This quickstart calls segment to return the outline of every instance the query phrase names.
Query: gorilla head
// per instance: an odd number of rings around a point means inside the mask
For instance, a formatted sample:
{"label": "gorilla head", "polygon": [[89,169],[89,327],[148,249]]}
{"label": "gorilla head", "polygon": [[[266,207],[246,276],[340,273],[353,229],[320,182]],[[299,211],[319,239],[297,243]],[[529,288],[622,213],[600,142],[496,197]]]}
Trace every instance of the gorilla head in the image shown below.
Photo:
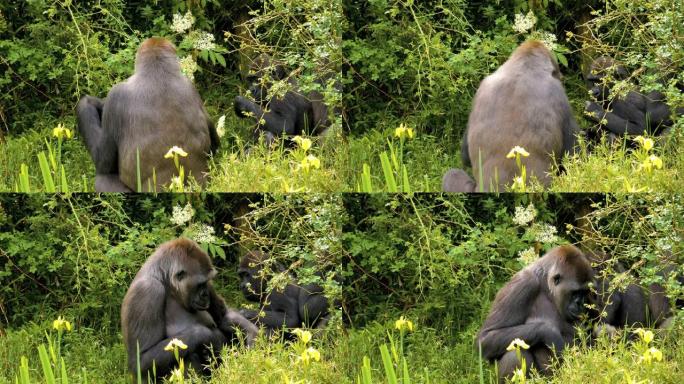
{"label": "gorilla head", "polygon": [[257,250],[255,251],[251,251],[242,258],[238,269],[238,273],[240,280],[240,289],[247,300],[255,302],[262,302],[266,286],[267,278],[265,275],[265,264],[269,259],[265,254]]}
{"label": "gorilla head", "polygon": [[[216,273],[209,258],[199,247],[193,246],[189,242],[185,252],[181,253],[181,257],[172,258],[169,269],[171,294],[175,298],[189,311],[193,312],[207,310],[210,304],[210,298],[209,291],[211,288],[211,280],[215,277]],[[181,241],[187,241],[187,239],[182,239],[177,243],[182,244]]]}
{"label": "gorilla head", "polygon": [[[590,292],[589,285],[593,278],[592,270],[590,264],[586,258],[581,254],[577,248],[571,247],[565,247],[554,250],[557,255],[549,269],[547,277],[547,285],[552,299],[558,311],[563,317],[567,321],[571,323],[577,321],[585,310],[585,302]],[[544,257],[553,256],[551,252]]]}
{"label": "gorilla head", "polygon": [[249,74],[247,77],[247,81],[250,86],[249,91],[256,102],[262,105],[268,101],[268,90],[272,85],[272,81],[278,81],[283,80],[287,77],[287,73],[283,65],[273,62],[270,56],[266,54],[261,54],[255,59],[250,68]]}

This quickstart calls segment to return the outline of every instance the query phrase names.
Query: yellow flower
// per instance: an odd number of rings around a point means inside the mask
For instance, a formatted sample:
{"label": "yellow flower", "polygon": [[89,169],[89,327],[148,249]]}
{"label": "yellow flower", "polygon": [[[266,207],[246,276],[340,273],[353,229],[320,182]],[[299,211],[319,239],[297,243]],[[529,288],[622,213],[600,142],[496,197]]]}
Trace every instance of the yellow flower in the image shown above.
{"label": "yellow flower", "polygon": [[311,168],[320,169],[321,165],[321,163],[319,159],[315,156],[311,154],[309,154],[303,159],[302,160],[300,164],[300,168],[303,169],[305,173],[308,173]]}
{"label": "yellow flower", "polygon": [[66,128],[60,122],[57,127],[53,129],[52,134],[55,137],[59,139],[64,138],[65,138],[69,139],[73,137],[73,134],[71,130]]}
{"label": "yellow flower", "polygon": [[400,319],[396,320],[395,323],[395,329],[400,330],[400,331],[407,330],[411,333],[414,329],[414,325],[412,321],[408,320],[405,319],[404,316],[401,316]]}
{"label": "yellow flower", "polygon": [[646,330],[642,328],[639,328],[635,330],[634,329],[633,333],[638,334],[641,339],[647,344],[651,342],[653,340],[654,336],[653,332],[649,330]]}
{"label": "yellow flower", "polygon": [[663,357],[663,355],[661,351],[654,347],[651,347],[644,352],[640,360],[641,360],[649,364],[654,360],[658,361],[662,361]]}
{"label": "yellow flower", "polygon": [[404,125],[402,122],[399,127],[395,129],[395,137],[401,138],[406,137],[410,139],[414,137],[414,132],[413,128],[409,128]]}
{"label": "yellow flower", "polygon": [[531,347],[527,344],[526,344],[524,340],[517,338],[515,338],[509,345],[506,349],[508,351],[512,351],[521,348],[526,350],[530,348]]}
{"label": "yellow flower", "polygon": [[649,163],[657,169],[662,169],[663,165],[663,163],[662,159],[655,155],[650,155],[648,158]]}
{"label": "yellow flower", "polygon": [[506,156],[508,159],[515,158],[519,155],[523,157],[527,157],[530,155],[529,154],[524,148],[519,146],[514,146]]}
{"label": "yellow flower", "polygon": [[175,146],[173,146],[173,147],[169,149],[167,153],[164,156],[165,159],[173,158],[176,156],[187,157],[188,153],[184,151],[181,147]]}
{"label": "yellow flower", "polygon": [[170,377],[169,375],[168,382],[171,383],[180,383],[184,382],[184,375],[181,369],[177,368],[172,371]]}
{"label": "yellow flower", "polygon": [[67,330],[65,331],[70,331],[72,330],[72,326],[70,322],[65,320],[64,320],[62,316],[60,316],[55,320],[53,322],[53,328],[58,331],[62,331]]}
{"label": "yellow flower", "polygon": [[294,334],[297,335],[300,340],[305,344],[312,340],[312,336],[311,332],[298,328],[293,331]]}
{"label": "yellow flower", "polygon": [[292,139],[299,145],[299,147],[306,151],[310,149],[312,145],[312,141],[310,139],[301,137],[302,136],[296,136]]}
{"label": "yellow flower", "polygon": [[526,378],[525,373],[521,368],[516,368],[514,371],[513,375],[511,378],[511,382],[514,383],[524,383],[526,382]]}
{"label": "yellow flower", "polygon": [[649,151],[654,147],[654,143],[653,139],[642,137],[644,136],[638,136],[633,139],[633,140],[641,145],[641,147],[647,151]]}
{"label": "yellow flower", "polygon": [[321,356],[319,351],[312,347],[310,347],[305,350],[302,353],[299,357],[298,360],[299,361],[306,366],[308,366],[312,360],[317,362],[320,361]]}
{"label": "yellow flower", "polygon": [[176,349],[177,348],[183,349],[187,349],[187,345],[184,344],[182,340],[175,338],[174,337],[164,348],[165,351],[172,351]]}

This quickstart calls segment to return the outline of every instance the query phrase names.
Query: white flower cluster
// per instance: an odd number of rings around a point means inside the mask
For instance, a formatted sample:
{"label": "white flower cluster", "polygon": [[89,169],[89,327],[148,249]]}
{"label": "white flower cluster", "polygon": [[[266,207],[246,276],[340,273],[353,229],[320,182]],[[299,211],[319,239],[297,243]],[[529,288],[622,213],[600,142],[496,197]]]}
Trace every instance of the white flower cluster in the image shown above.
{"label": "white flower cluster", "polygon": [[558,45],[557,44],[557,38],[555,34],[548,32],[543,32],[539,34],[539,39],[545,46],[551,52],[556,50]]}
{"label": "white flower cluster", "polygon": [[200,32],[195,40],[193,45],[195,49],[202,50],[211,50],[215,49],[216,45],[214,42],[215,38],[213,34],[206,32]]}
{"label": "white flower cluster", "polygon": [[521,226],[527,225],[535,219],[537,212],[533,204],[531,202],[526,209],[521,206],[517,206],[515,209],[515,213],[513,219],[512,218],[514,224]]}
{"label": "white flower cluster", "polygon": [[558,237],[556,236],[557,230],[555,226],[548,224],[536,224],[529,230],[534,234],[535,240],[542,243],[549,244],[554,243],[558,241]]}
{"label": "white flower cluster", "polygon": [[213,243],[217,241],[217,239],[215,235],[215,231],[213,227],[205,224],[200,224],[192,236],[195,241],[199,243]]}
{"label": "white flower cluster", "polygon": [[195,212],[190,203],[187,203],[183,209],[178,205],[174,206],[172,212],[171,222],[177,225],[182,225],[190,221],[194,215]]}
{"label": "white flower cluster", "polygon": [[197,62],[195,60],[191,55],[188,55],[181,59],[180,59],[179,63],[181,68],[181,72],[192,81],[194,81],[194,74],[198,68]]}
{"label": "white flower cluster", "polygon": [[513,28],[516,32],[520,33],[524,33],[532,29],[536,23],[537,19],[533,12],[529,11],[525,16],[521,14],[516,14],[514,23]]}
{"label": "white flower cluster", "polygon": [[193,24],[195,20],[194,16],[193,16],[189,10],[184,16],[177,14],[173,14],[173,21],[171,26],[171,30],[177,33],[182,33],[189,29]]}
{"label": "white flower cluster", "polygon": [[518,255],[518,261],[524,266],[528,265],[532,263],[537,260],[538,256],[536,251],[534,247],[531,247],[527,249],[519,252]]}
{"label": "white flower cluster", "polygon": [[223,137],[225,134],[225,120],[226,116],[224,115],[222,115],[218,120],[216,126],[216,130],[217,134],[219,137]]}

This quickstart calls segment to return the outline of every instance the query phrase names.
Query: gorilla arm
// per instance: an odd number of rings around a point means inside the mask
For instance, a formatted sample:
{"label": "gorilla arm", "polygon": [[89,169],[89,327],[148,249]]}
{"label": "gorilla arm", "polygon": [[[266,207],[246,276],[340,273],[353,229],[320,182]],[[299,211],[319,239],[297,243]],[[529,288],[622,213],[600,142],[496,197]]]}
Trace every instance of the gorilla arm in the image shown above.
{"label": "gorilla arm", "polygon": [[644,127],[631,121],[625,119],[612,112],[605,111],[602,106],[595,102],[586,102],[585,111],[588,118],[589,119],[599,124],[604,118],[606,121],[605,128],[611,132],[618,135],[639,135],[644,133]]}
{"label": "gorilla arm", "polygon": [[[151,375],[153,364],[156,368],[157,377],[166,376],[176,364],[174,354],[164,350],[172,338],[166,336],[165,301],[165,288],[158,280],[149,278],[135,282],[126,296],[122,310],[122,320],[125,342],[128,354],[128,363],[129,371],[133,373],[137,372],[137,365],[136,356],[139,347],[140,367],[143,377],[147,377],[148,371]],[[204,336],[198,334],[199,327],[189,327],[173,337],[184,341],[188,348],[179,350],[179,358],[195,352],[202,344],[209,344]]]}
{"label": "gorilla arm", "polygon": [[474,180],[463,170],[452,168],[445,173],[442,179],[442,191],[453,193],[463,193],[476,192],[477,186]]}
{"label": "gorilla arm", "polygon": [[298,302],[299,316],[301,320],[307,327],[319,328],[319,323],[323,322],[323,327],[327,321],[329,305],[327,298],[323,294],[323,289],[320,285],[314,284],[310,284],[300,287],[300,290]]}
{"label": "gorilla arm", "polygon": [[210,305],[208,311],[216,323],[219,329],[229,338],[235,334],[235,328],[239,329],[244,333],[247,346],[252,346],[255,338],[258,332],[258,328],[237,311],[226,307],[224,301],[215,291],[213,287],[209,287]]}
{"label": "gorilla arm", "polygon": [[87,148],[95,164],[96,170],[95,187],[96,191],[115,192],[130,192],[132,191],[119,180],[118,165],[118,155],[115,137],[109,132],[104,131],[102,120],[104,105],[103,100],[98,98],[87,95],[81,98],[77,107],[77,113],[78,127],[80,134],[84,137]]}
{"label": "gorilla arm", "polygon": [[537,300],[545,298],[545,294],[541,289],[541,278],[528,269],[522,271],[515,275],[497,295],[489,314],[478,336],[478,341],[480,345],[483,357],[489,360],[497,359],[506,353],[506,349],[514,339],[518,338],[523,340],[531,347],[541,343],[555,349],[557,354],[563,349],[564,341],[560,331],[550,326],[544,321],[527,321]]}

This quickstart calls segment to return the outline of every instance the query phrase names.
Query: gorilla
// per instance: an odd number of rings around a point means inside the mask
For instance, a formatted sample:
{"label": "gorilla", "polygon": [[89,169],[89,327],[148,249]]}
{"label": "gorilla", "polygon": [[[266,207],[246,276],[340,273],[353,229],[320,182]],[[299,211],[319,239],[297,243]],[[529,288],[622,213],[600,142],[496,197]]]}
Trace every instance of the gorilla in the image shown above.
{"label": "gorilla", "polygon": [[211,282],[216,273],[208,255],[189,239],[181,238],[162,243],[147,260],[136,275],[125,296],[121,311],[122,331],[128,357],[128,368],[131,373],[137,372],[139,351],[139,368],[143,377],[152,377],[155,371],[157,378],[165,377],[176,365],[174,354],[163,349],[173,338],[181,339],[188,347],[179,351],[179,357],[183,358],[186,365],[200,373],[207,373],[205,367],[211,360],[212,351],[217,353],[236,336],[236,328],[245,334],[247,346],[251,345],[258,331],[257,327],[235,310],[227,308],[222,298],[215,292]]}
{"label": "gorilla", "polygon": [[531,348],[521,351],[529,371],[533,367],[542,373],[549,373],[549,365],[554,354],[560,358],[566,345],[573,343],[575,336],[575,326],[585,312],[585,304],[590,296],[590,284],[594,278],[594,272],[589,261],[579,249],[571,245],[566,245],[553,248],[539,259],[514,275],[511,279],[497,294],[490,311],[477,337],[483,357],[491,361],[497,360],[499,382],[504,383],[521,364],[515,352],[506,349],[515,338],[523,339]]}
{"label": "gorilla", "polygon": [[442,180],[442,190],[449,192],[458,192],[465,193],[472,192],[476,191],[476,186],[475,182],[464,170],[452,168],[445,173]]}
{"label": "gorilla", "polygon": [[135,73],[125,81],[114,86],[104,100],[87,95],[81,98],[77,107],[78,130],[83,137],[96,169],[95,188],[97,192],[128,192],[137,190],[138,163],[142,190],[155,191],[169,183],[177,171],[173,161],[163,157],[172,146],[182,147],[189,155],[179,159],[186,176],[192,176],[200,185],[204,185],[207,169],[207,154],[216,150],[219,144],[218,135],[193,84],[181,72],[175,48],[167,39],[153,37],[144,41],[138,50],[135,61]]}
{"label": "gorilla", "polygon": [[[655,135],[666,133],[673,124],[672,117],[672,110],[669,105],[665,103],[666,97],[662,92],[654,91],[644,94],[638,91],[630,91],[623,99],[611,97],[612,80],[623,80],[629,77],[629,73],[624,66],[618,65],[612,58],[601,56],[593,61],[586,79],[593,101],[586,101],[585,112],[586,118],[599,124],[604,118],[606,122],[605,127],[612,139],[624,135]],[[684,107],[676,109],[676,115],[684,115]]]}
{"label": "gorilla", "polygon": [[477,191],[503,191],[504,187],[510,184],[519,171],[515,161],[505,157],[514,146],[522,146],[530,155],[522,158],[528,177],[534,176],[543,186],[548,186],[551,180],[548,174],[554,161],[559,164],[564,154],[571,154],[575,152],[576,135],[579,131],[561,81],[560,69],[555,59],[540,41],[527,41],[518,47],[500,68],[482,81],[474,98],[462,147],[463,165],[472,164],[476,182],[464,179],[465,174],[452,169],[444,176],[443,183],[446,192],[472,192],[471,186],[476,185]]}
{"label": "gorilla", "polygon": [[286,268],[276,263],[265,253],[258,251],[251,251],[244,256],[240,262],[238,273],[241,280],[240,288],[247,300],[261,304],[260,310],[250,310],[244,309],[240,311],[245,317],[266,328],[269,333],[283,328],[287,329],[301,327],[321,329],[327,324],[329,317],[329,301],[323,294],[323,287],[316,284],[309,284],[301,286],[293,284],[287,284],[283,290],[267,292],[266,287],[269,277],[266,272],[269,264],[278,272],[284,272]]}
{"label": "gorilla", "polygon": [[[275,139],[283,135],[300,135],[304,134],[325,135],[330,125],[328,113],[328,107],[324,102],[324,97],[320,92],[314,91],[304,94],[298,92],[296,80],[288,79],[288,74],[283,65],[274,63],[268,55],[262,54],[255,59],[250,68],[250,74],[247,79],[251,85],[249,89],[254,102],[242,96],[236,96],[234,103],[235,112],[238,117],[253,117],[259,122],[258,129],[254,131],[256,137],[263,135],[267,145],[271,145]],[[285,93],[283,97],[269,97],[267,93],[272,81],[287,80],[293,88]]]}

